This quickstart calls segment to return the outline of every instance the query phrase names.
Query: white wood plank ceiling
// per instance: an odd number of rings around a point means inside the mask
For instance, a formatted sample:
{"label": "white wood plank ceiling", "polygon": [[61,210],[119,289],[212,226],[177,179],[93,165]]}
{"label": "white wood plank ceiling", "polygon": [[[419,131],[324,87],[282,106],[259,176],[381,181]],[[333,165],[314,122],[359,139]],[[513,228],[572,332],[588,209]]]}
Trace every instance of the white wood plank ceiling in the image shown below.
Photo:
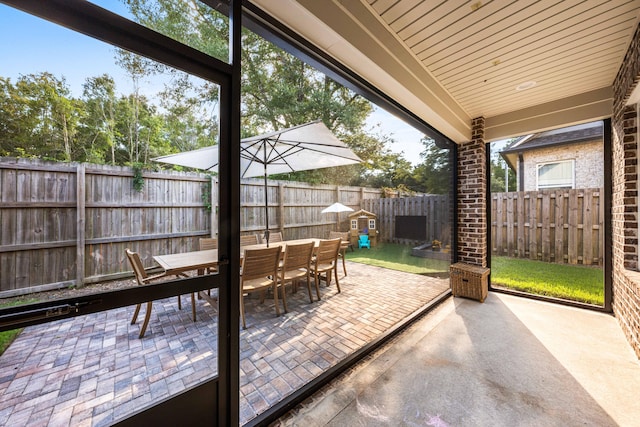
{"label": "white wood plank ceiling", "polygon": [[[277,1],[255,0],[257,4],[401,102],[413,109],[458,142],[468,135],[468,121],[475,117],[496,118],[496,130],[499,122],[515,121],[513,113],[519,111],[542,111],[535,106],[550,105],[566,99],[593,105],[610,95],[610,89],[638,24],[640,0],[529,0],[442,1],[412,0],[283,0]],[[396,87],[401,84],[424,102],[424,107]],[[377,79],[368,60],[378,65],[377,74],[387,74],[384,79]],[[413,79],[420,80],[428,91],[421,95]],[[545,124],[534,125],[519,116],[523,126],[544,128]],[[512,131],[505,128],[495,133],[507,134]],[[592,94],[583,101],[576,100],[587,93]],[[351,54],[344,46],[350,44]],[[285,3],[292,7],[285,11]],[[572,121],[580,121],[578,114]]]}
{"label": "white wood plank ceiling", "polygon": [[[470,1],[368,0],[374,10],[397,36],[462,106],[471,117],[492,116],[611,85],[619,68],[636,25],[639,4],[635,1],[503,1]],[[525,82],[536,82],[536,86],[524,91],[515,89]]]}

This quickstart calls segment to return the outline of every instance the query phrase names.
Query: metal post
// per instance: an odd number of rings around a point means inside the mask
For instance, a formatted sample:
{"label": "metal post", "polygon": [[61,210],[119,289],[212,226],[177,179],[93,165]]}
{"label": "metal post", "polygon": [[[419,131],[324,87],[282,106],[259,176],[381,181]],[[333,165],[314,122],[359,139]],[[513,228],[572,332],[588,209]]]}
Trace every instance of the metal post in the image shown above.
{"label": "metal post", "polygon": [[268,193],[267,170],[267,146],[266,141],[263,145],[263,157],[264,179],[265,203],[265,217],[266,223],[264,235],[264,239],[266,240],[266,246],[269,247],[269,216]]}

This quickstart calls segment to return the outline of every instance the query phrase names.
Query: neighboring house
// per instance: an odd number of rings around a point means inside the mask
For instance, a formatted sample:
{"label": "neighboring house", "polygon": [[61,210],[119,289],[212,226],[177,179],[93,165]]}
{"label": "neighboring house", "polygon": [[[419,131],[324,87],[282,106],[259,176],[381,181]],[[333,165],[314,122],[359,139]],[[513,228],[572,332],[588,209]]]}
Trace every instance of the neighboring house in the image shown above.
{"label": "neighboring house", "polygon": [[499,153],[507,163],[516,173],[518,185],[518,191],[528,191],[545,189],[568,188],[598,188],[604,186],[603,129],[602,121],[598,121],[524,136],[515,141],[507,148]]}

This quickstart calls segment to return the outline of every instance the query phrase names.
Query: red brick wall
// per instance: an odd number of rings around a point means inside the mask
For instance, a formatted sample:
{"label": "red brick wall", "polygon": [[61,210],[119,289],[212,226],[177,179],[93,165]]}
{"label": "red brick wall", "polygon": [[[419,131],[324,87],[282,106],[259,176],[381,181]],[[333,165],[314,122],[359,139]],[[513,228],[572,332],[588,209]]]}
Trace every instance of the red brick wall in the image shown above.
{"label": "red brick wall", "polygon": [[458,199],[458,235],[457,239],[458,251],[458,261],[486,267],[487,261],[487,232],[486,199],[487,184],[486,179],[486,148],[484,138],[484,117],[472,120],[472,141],[458,146],[458,185],[457,189]]}
{"label": "red brick wall", "polygon": [[613,307],[614,313],[636,354],[640,357],[640,275],[638,268],[638,146],[637,130],[638,120],[635,105],[627,106],[628,99],[638,82],[640,75],[639,26],[623,63],[613,84],[614,95],[612,121],[612,230],[613,246],[612,250],[613,262]]}

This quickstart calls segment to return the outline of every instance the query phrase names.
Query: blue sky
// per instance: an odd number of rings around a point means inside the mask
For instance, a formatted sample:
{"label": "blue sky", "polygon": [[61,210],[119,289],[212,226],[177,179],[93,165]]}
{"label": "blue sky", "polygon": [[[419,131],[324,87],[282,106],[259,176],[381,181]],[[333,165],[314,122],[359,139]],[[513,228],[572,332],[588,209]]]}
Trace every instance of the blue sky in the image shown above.
{"label": "blue sky", "polygon": [[[87,77],[97,76],[106,73],[112,76],[121,92],[129,92],[127,76],[115,65],[114,54],[115,48],[105,43],[79,34],[60,26],[30,15],[0,3],[0,36],[3,41],[0,45],[0,76],[10,78],[13,82],[21,75],[48,71],[58,78],[64,76],[74,95],[79,96],[82,90],[82,85]],[[396,117],[380,109],[376,109],[366,122],[371,126],[380,123],[384,132],[391,135],[396,142],[388,147],[394,152],[404,152],[404,157],[413,164],[420,163],[419,154],[425,149],[420,140],[424,135]],[[114,0],[104,0],[92,2],[124,15],[126,10],[122,4]]]}

